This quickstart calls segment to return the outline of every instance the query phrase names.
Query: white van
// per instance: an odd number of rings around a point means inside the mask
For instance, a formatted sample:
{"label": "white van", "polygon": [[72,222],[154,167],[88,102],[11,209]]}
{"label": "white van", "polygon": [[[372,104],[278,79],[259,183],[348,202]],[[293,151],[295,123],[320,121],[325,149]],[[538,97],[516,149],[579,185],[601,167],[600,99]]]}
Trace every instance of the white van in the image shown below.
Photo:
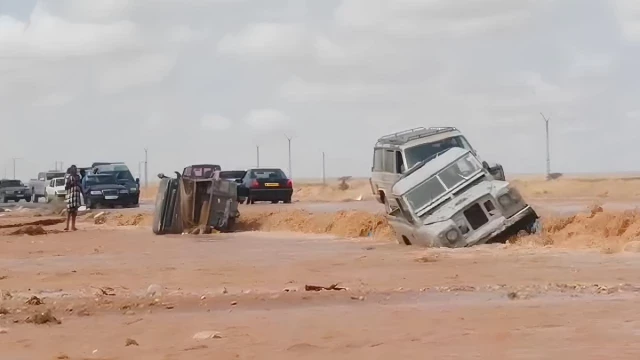
{"label": "white van", "polygon": [[[370,182],[372,191],[378,201],[384,205],[388,213],[395,208],[391,189],[393,185],[404,172],[423,160],[437,157],[439,153],[453,147],[463,148],[473,153],[476,157],[480,158],[477,152],[470,144],[462,133],[456,127],[433,127],[427,128],[419,127],[383,136],[374,145],[373,161]],[[490,164],[481,160],[484,166],[496,180],[505,180],[504,172],[502,166],[498,164]]]}

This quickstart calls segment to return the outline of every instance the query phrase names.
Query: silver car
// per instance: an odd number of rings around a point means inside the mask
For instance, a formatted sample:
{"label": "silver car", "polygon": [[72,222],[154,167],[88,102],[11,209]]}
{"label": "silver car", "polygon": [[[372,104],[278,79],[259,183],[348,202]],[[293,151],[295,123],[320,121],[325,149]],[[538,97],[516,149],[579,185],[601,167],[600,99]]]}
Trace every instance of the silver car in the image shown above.
{"label": "silver car", "polygon": [[540,230],[539,218],[535,211],[527,204],[518,191],[505,181],[495,179],[470,150],[459,148],[451,148],[437,154],[433,159],[426,159],[408,170],[391,188],[397,207],[387,217],[396,234],[399,243],[409,245],[418,245],[430,247],[463,247],[492,242],[505,241],[511,236],[521,232],[532,233]]}

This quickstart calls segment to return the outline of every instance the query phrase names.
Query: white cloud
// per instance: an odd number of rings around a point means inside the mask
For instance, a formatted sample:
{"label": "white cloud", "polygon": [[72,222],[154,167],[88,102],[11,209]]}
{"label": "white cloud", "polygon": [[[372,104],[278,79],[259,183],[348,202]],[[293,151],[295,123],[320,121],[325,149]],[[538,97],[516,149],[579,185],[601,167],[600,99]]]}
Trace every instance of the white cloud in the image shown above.
{"label": "white cloud", "polygon": [[197,31],[188,26],[184,25],[173,26],[169,31],[168,38],[169,42],[184,43],[194,41],[194,40],[203,38],[205,35],[203,32]]}
{"label": "white cloud", "polygon": [[40,106],[45,107],[61,106],[66,104],[70,102],[74,99],[73,95],[65,93],[51,93],[37,100],[33,105],[40,107]]}
{"label": "white cloud", "polygon": [[612,68],[614,59],[612,54],[603,53],[597,54],[578,53],[573,63],[569,69],[569,76],[577,78],[591,76],[603,76],[609,74]]}
{"label": "white cloud", "polygon": [[257,109],[249,112],[244,120],[248,125],[255,129],[260,130],[267,130],[280,128],[289,123],[290,119],[287,115],[277,110],[273,109]]}
{"label": "white cloud", "polygon": [[97,83],[98,88],[103,92],[108,93],[113,93],[133,87],[143,85],[158,83],[162,81],[172,70],[176,63],[176,57],[172,55],[159,53],[157,54],[149,54],[141,56],[129,62],[124,62],[118,65],[110,66],[98,76]]}
{"label": "white cloud", "polygon": [[22,22],[7,16],[0,16],[0,58],[13,58],[37,56],[60,57],[93,55],[106,53],[135,44],[136,27],[133,23],[124,21],[108,24],[71,23],[61,18],[51,16],[42,6],[37,5],[32,13],[28,22]]}
{"label": "white cloud", "polygon": [[440,34],[461,35],[477,35],[485,31],[500,30],[518,26],[530,18],[536,6],[544,6],[550,0],[489,0],[485,1],[471,0],[460,0],[454,1],[444,0],[417,1],[413,0],[343,0],[335,13],[335,18],[340,25],[362,30],[378,30],[395,36],[411,37]]}
{"label": "white cloud", "polygon": [[300,49],[304,44],[307,35],[305,27],[299,24],[261,23],[247,25],[243,30],[235,34],[228,34],[223,37],[218,44],[217,50],[222,54],[237,55],[279,56],[298,56],[300,53]]}
{"label": "white cloud", "polygon": [[390,88],[388,86],[376,84],[370,84],[359,82],[344,82],[333,83],[309,82],[297,77],[293,77],[280,87],[279,95],[289,101],[296,102],[333,102],[372,101],[373,97],[384,95],[390,92]]}
{"label": "white cloud", "polygon": [[209,114],[202,117],[200,123],[202,128],[206,130],[213,131],[220,131],[228,129],[232,126],[231,120],[220,115],[213,114]]}
{"label": "white cloud", "polygon": [[640,41],[640,3],[635,0],[611,0],[610,4],[612,5],[617,18],[622,35],[626,39],[633,42]]}

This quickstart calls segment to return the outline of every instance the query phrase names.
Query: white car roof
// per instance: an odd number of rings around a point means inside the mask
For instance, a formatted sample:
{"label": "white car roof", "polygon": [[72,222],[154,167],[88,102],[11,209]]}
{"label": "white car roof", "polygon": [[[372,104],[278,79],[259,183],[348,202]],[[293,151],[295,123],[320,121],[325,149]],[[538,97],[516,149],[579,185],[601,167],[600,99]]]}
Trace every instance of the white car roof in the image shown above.
{"label": "white car roof", "polygon": [[[401,196],[425,180],[438,172],[461,157],[469,153],[470,151],[462,148],[454,147],[423,165],[422,167],[402,178],[395,183],[392,188],[392,194],[395,196]],[[411,171],[410,168],[407,172]]]}

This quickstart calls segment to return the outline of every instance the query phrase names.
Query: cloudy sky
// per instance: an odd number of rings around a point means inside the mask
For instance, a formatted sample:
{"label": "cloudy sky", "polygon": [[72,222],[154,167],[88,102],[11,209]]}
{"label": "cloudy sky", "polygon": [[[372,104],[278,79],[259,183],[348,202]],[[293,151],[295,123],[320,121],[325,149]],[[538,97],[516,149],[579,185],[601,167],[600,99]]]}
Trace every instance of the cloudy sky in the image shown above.
{"label": "cloudy sky", "polygon": [[545,172],[544,125],[540,111],[552,119],[552,170],[567,172],[632,171],[640,168],[638,144],[640,137],[640,0],[123,0],[0,0],[0,163],[12,176],[12,157],[17,157],[17,177],[27,179],[58,161],[83,165],[100,160],[125,160],[135,172],[149,147],[149,173],[166,172],[197,162],[219,163],[225,168],[255,166],[256,145],[260,145],[261,164],[287,168],[287,135],[293,137],[293,177],[320,177],[322,152],[326,152],[327,176],[368,175],[374,141],[383,134],[416,126],[458,126],[486,160],[501,162],[508,172]]}

